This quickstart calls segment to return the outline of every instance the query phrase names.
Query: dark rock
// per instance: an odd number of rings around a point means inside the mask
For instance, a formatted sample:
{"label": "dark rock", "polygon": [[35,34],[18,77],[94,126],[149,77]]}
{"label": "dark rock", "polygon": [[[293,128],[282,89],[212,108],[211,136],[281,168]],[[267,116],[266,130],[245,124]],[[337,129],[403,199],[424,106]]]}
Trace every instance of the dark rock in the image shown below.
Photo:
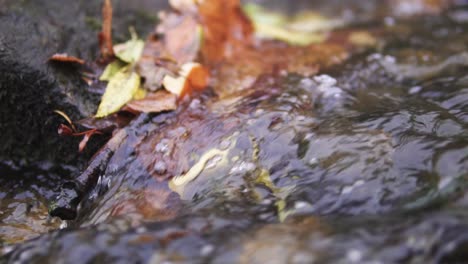
{"label": "dark rock", "polygon": [[[67,113],[74,120],[91,115],[95,112],[101,94],[91,92],[80,76],[80,68],[67,65],[48,63],[48,58],[55,53],[66,53],[91,62],[97,58],[98,54],[97,34],[100,29],[101,13],[100,1],[64,1],[60,0],[44,1],[6,1],[0,6],[0,113],[0,128],[2,135],[0,142],[0,158],[17,161],[54,160],[62,162],[73,163],[78,158],[77,145],[79,139],[59,138],[57,134],[57,126],[64,120],[52,112],[57,108]],[[143,37],[154,26],[157,9],[162,1],[137,1],[138,3],[126,3],[122,1],[115,1],[114,24],[114,37],[118,42],[128,38],[128,26],[135,25]]]}

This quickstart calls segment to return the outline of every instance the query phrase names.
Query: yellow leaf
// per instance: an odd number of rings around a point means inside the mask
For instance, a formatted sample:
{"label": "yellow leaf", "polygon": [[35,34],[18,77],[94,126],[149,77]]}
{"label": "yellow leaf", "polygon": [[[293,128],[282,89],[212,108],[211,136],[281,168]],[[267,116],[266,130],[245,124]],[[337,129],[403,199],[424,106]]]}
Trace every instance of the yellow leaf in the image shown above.
{"label": "yellow leaf", "polygon": [[363,31],[358,31],[351,33],[349,37],[348,38],[351,43],[358,46],[366,46],[371,47],[376,45],[377,43],[377,39],[370,34],[369,32]]}
{"label": "yellow leaf", "polygon": [[146,90],[140,87],[139,87],[135,93],[132,99],[135,100],[140,100],[145,98],[147,94]]}
{"label": "yellow leaf", "polygon": [[318,43],[323,42],[326,38],[326,34],[322,33],[309,33],[289,30],[284,28],[269,25],[265,24],[255,24],[256,31],[260,37],[271,38],[286,42],[293,45],[307,46],[313,43]]}
{"label": "yellow leaf", "polygon": [[96,117],[100,118],[116,112],[123,106],[133,98],[138,91],[140,84],[140,77],[136,72],[132,71],[130,67],[125,67],[115,74],[110,80],[108,84],[105,92],[103,96],[97,112],[95,116]]}
{"label": "yellow leaf", "polygon": [[142,54],[144,47],[145,44],[143,40],[139,39],[138,38],[134,29],[130,27],[130,30],[132,37],[130,40],[124,43],[120,44],[114,46],[114,52],[117,57],[121,60],[128,63],[133,63],[137,61],[138,61]]}
{"label": "yellow leaf", "polygon": [[264,8],[255,4],[246,4],[243,8],[246,13],[252,21],[254,25],[256,34],[260,37],[274,39],[286,42],[293,45],[297,45],[306,46],[314,43],[318,43],[322,42],[326,39],[328,31],[342,25],[342,21],[334,19],[330,19],[313,12],[303,12],[291,17],[275,12],[267,10]]}
{"label": "yellow leaf", "polygon": [[108,81],[118,72],[125,66],[125,63],[119,60],[116,60],[111,63],[107,65],[104,71],[101,75],[99,79],[101,81]]}

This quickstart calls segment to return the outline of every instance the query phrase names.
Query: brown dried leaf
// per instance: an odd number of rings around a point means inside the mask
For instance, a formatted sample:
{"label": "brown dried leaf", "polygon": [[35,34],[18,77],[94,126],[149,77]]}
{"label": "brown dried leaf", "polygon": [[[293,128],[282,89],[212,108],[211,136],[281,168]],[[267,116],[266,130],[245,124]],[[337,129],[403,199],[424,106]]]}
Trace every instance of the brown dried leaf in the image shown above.
{"label": "brown dried leaf", "polygon": [[202,30],[194,16],[188,15],[182,15],[171,13],[166,16],[162,24],[158,27],[157,31],[165,33],[162,42],[167,54],[181,65],[185,63],[195,61],[201,46],[202,36]]}
{"label": "brown dried leaf", "polygon": [[125,106],[131,109],[136,111],[148,113],[156,113],[164,111],[169,111],[177,109],[177,96],[168,92],[161,90],[154,93],[149,93],[144,99],[136,100],[130,102]]}
{"label": "brown dried leaf", "polygon": [[60,123],[58,130],[59,131],[57,131],[60,136],[72,136],[74,132],[72,128],[68,127],[67,125],[61,124]]}
{"label": "brown dried leaf", "polygon": [[162,82],[165,75],[171,73],[167,68],[160,66],[157,62],[159,58],[166,57],[164,53],[164,48],[162,44],[158,39],[154,38],[149,38],[146,42],[143,50],[143,54],[137,64],[136,70],[139,75],[144,79],[143,87],[150,91],[155,91],[161,88]]}
{"label": "brown dried leaf", "polygon": [[92,136],[96,134],[101,134],[103,133],[97,130],[93,129],[94,130],[89,130],[84,132],[75,134],[76,136],[80,135],[84,135],[83,139],[80,141],[79,146],[79,152],[82,152],[86,146],[87,144],[87,143],[91,137]]}
{"label": "brown dried leaf", "polygon": [[68,55],[69,54],[63,53],[56,53],[49,58],[49,61],[57,62],[74,63],[82,65],[86,64],[85,63],[85,61],[76,57]]}
{"label": "brown dried leaf", "polygon": [[213,75],[213,86],[221,97],[236,91],[251,87],[260,76],[269,76],[273,77],[284,74],[295,73],[308,76],[316,73],[320,67],[326,67],[343,61],[348,55],[343,44],[336,44],[325,42],[321,44],[312,44],[300,47],[289,45],[283,42],[263,40],[257,43],[252,42],[253,29],[252,25],[240,7],[239,0],[218,1],[214,0],[205,0],[199,6],[199,18],[203,26],[204,34],[202,53],[202,60],[211,71]]}
{"label": "brown dried leaf", "polygon": [[203,36],[202,55],[204,60],[208,62],[219,62],[225,58],[231,58],[235,54],[239,47],[244,47],[252,44],[253,25],[244,13],[241,8],[239,0],[227,0],[223,1],[215,0],[204,0],[199,5],[199,14],[203,29]]}

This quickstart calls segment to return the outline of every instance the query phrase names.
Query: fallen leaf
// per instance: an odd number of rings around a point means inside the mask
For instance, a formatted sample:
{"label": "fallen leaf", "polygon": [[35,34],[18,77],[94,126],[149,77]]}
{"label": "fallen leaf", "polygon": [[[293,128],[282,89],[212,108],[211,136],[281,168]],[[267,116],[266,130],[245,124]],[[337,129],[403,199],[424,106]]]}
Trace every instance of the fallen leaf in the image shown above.
{"label": "fallen leaf", "polygon": [[240,4],[240,0],[227,0],[223,1],[213,0],[205,0],[203,1],[198,1],[198,13],[203,29],[203,37],[202,54],[203,62],[214,63],[220,62],[226,58],[231,58],[236,54],[238,49],[252,44],[252,34],[254,30],[251,22],[242,10]]}
{"label": "fallen leaf", "polygon": [[155,91],[161,88],[163,77],[168,74],[172,72],[163,66],[158,64],[157,62],[160,58],[164,56],[164,48],[162,44],[157,38],[151,38],[147,40],[144,48],[143,53],[139,61],[137,62],[136,69],[144,81],[143,87],[147,90],[151,91]]}
{"label": "fallen leaf", "polygon": [[112,38],[112,18],[113,12],[112,5],[110,0],[104,0],[104,4],[102,10],[102,15],[103,21],[102,26],[102,30],[99,34],[99,45],[102,59],[106,61],[110,60],[114,55],[113,51]]}
{"label": "fallen leaf", "polygon": [[79,152],[82,152],[86,146],[87,144],[87,143],[91,137],[92,136],[96,134],[103,134],[99,131],[94,129],[93,130],[89,130],[81,133],[79,133],[84,135],[83,139],[80,141],[79,146]]}
{"label": "fallen leaf", "polygon": [[266,24],[255,24],[255,29],[258,36],[264,38],[270,38],[286,42],[293,45],[307,46],[313,43],[321,43],[326,39],[327,35],[323,33],[307,33],[289,30],[285,28],[279,27],[274,26]]}
{"label": "fallen leaf", "polygon": [[288,43],[294,45],[306,46],[315,43],[321,43],[327,38],[327,31],[343,25],[342,21],[334,19],[329,19],[313,12],[303,12],[291,17],[275,12],[266,10],[266,9],[255,4],[250,3],[242,7],[249,17],[254,25],[256,35],[262,38],[281,40]]}
{"label": "fallen leaf", "polygon": [[68,123],[71,127],[73,131],[76,131],[76,128],[73,123],[71,119],[67,114],[62,111],[58,110],[54,110],[54,112],[63,117]]}
{"label": "fallen leaf", "polygon": [[288,29],[301,32],[321,32],[333,30],[344,26],[346,22],[342,19],[338,18],[332,18],[324,16],[317,12],[308,10],[310,11],[303,11],[291,17],[286,26]]}
{"label": "fallen leaf", "polygon": [[114,60],[114,61],[108,64],[105,69],[101,75],[99,79],[101,81],[108,81],[118,72],[127,65],[123,62],[119,60]]}
{"label": "fallen leaf", "polygon": [[158,112],[174,110],[177,108],[177,96],[165,91],[161,90],[154,93],[149,93],[145,98],[138,100],[133,100],[127,103],[126,107],[130,108],[135,111],[147,113],[158,113]]}
{"label": "fallen leaf", "polygon": [[209,74],[207,70],[200,64],[191,62],[192,63],[187,63],[182,66],[177,77],[173,77],[169,75],[166,75],[163,80],[163,84],[166,89],[170,92],[180,97],[184,97],[185,95],[190,94],[194,91],[200,91],[204,89],[208,84]]}
{"label": "fallen leaf", "polygon": [[145,44],[143,40],[139,39],[138,38],[134,29],[135,28],[130,28],[131,35],[131,39],[127,42],[115,45],[113,48],[115,55],[121,60],[128,63],[134,63],[139,60],[143,51],[144,46]]}
{"label": "fallen leaf", "polygon": [[200,91],[204,90],[208,84],[209,77],[209,73],[207,69],[200,64],[191,62],[192,63],[187,63],[183,65],[182,65],[180,73],[180,75],[185,77],[188,81],[189,85],[195,90]]}
{"label": "fallen leaf", "polygon": [[72,136],[74,132],[74,130],[66,125],[62,124],[60,124],[58,130],[59,131],[57,131],[60,136]]}
{"label": "fallen leaf", "polygon": [[56,53],[49,58],[49,61],[59,62],[74,63],[82,65],[86,64],[85,63],[85,61],[76,57],[68,55],[69,54],[63,53]]}
{"label": "fallen leaf", "polygon": [[188,93],[190,88],[186,78],[183,76],[173,77],[169,75],[166,75],[163,80],[163,86],[164,86],[166,90],[179,97],[183,97],[184,95]]}
{"label": "fallen leaf", "polygon": [[369,32],[365,31],[355,31],[357,32],[353,32],[349,35],[348,39],[351,44],[358,46],[366,46],[371,47],[376,45],[378,43],[377,42],[376,38],[372,36]]}
{"label": "fallen leaf", "polygon": [[140,86],[135,93],[132,99],[135,100],[139,100],[144,98],[148,95],[147,94],[146,90],[141,88]]}
{"label": "fallen leaf", "polygon": [[96,117],[100,118],[116,112],[123,106],[133,98],[138,89],[140,85],[140,76],[130,68],[128,65],[127,67],[123,68],[112,77],[108,84],[105,92],[103,96],[97,112],[95,116]]}
{"label": "fallen leaf", "polygon": [[185,63],[194,61],[196,60],[201,47],[203,36],[203,30],[193,15],[180,15],[175,13],[171,13],[166,15],[164,19],[157,29],[157,33],[163,33],[162,43],[164,48],[164,52],[180,65]]}

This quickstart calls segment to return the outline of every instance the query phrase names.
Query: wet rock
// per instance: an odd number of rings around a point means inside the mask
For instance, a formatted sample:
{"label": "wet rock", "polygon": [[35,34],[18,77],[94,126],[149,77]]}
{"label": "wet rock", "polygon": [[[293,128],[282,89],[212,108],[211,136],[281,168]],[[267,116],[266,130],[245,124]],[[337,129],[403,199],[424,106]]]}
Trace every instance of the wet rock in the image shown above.
{"label": "wet rock", "polygon": [[[98,56],[97,33],[100,29],[100,1],[2,1],[0,12],[0,108],[1,113],[0,126],[2,134],[0,154],[3,158],[16,161],[25,160],[33,161],[50,159],[69,163],[79,158],[76,149],[77,139],[60,139],[57,134],[57,127],[64,120],[52,112],[56,109],[64,111],[74,120],[93,115],[101,95],[90,91],[81,77],[82,68],[54,63],[47,63],[53,53],[67,53],[88,61],[94,61]],[[128,26],[136,24],[142,35],[152,29],[157,9],[162,4],[139,1],[141,5],[118,3],[116,9],[115,39],[122,41],[128,38]]]}
{"label": "wet rock", "polygon": [[[52,111],[57,109],[66,112],[74,120],[92,115],[101,95],[90,90],[81,77],[82,70],[90,70],[83,67],[48,62],[49,57],[55,53],[68,53],[90,62],[94,61],[98,56],[97,33],[100,29],[101,18],[100,1],[13,1],[0,1],[0,113],[0,129],[2,133],[0,140],[0,168],[2,175],[0,182],[0,248],[13,243],[18,243],[59,227],[60,219],[48,217],[48,202],[53,199],[59,190],[59,186],[78,173],[77,167],[83,166],[99,145],[94,138],[85,153],[79,155],[77,150],[79,139],[67,138],[60,138],[57,133],[57,127],[65,121]],[[117,18],[113,28],[116,41],[128,40],[128,26],[134,25],[142,35],[151,30],[155,22],[155,15],[162,1],[134,1],[130,2],[116,1],[115,8]]]}

